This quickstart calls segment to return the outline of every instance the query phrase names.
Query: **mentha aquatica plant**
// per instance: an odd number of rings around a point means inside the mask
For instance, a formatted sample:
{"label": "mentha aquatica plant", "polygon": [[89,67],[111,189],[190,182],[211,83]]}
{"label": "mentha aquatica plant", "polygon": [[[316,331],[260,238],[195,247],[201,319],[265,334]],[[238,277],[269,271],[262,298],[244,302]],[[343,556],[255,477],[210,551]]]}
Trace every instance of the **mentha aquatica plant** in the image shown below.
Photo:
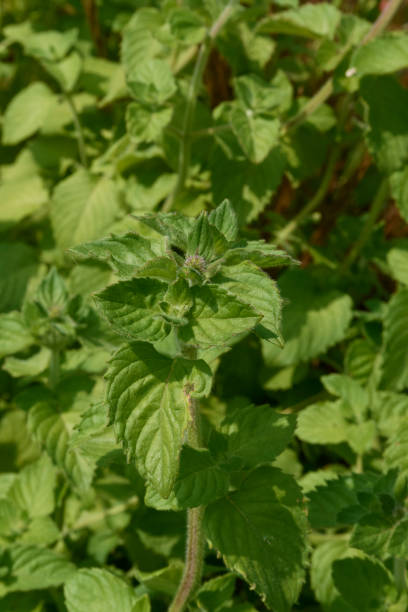
{"label": "mentha aquatica plant", "polygon": [[290,610],[297,598],[303,581],[304,523],[300,490],[292,477],[271,466],[271,462],[282,452],[292,437],[295,425],[294,416],[280,414],[268,405],[256,406],[237,401],[217,428],[201,417],[200,402],[210,395],[219,357],[251,332],[268,341],[281,344],[280,325],[282,301],[276,284],[263,269],[294,263],[288,255],[263,241],[239,239],[236,214],[230,203],[225,201],[209,214],[203,213],[194,219],[177,213],[162,213],[138,217],[139,221],[153,229],[151,240],[132,233],[83,244],[71,250],[76,258],[100,260],[109,264],[119,280],[94,296],[102,316],[123,339],[123,343],[111,358],[107,374],[106,402],[116,434],[126,453],[146,482],[145,504],[160,510],[187,510],[187,543],[184,575],[170,608],[171,612],[183,611],[200,585],[207,542],[221,554],[227,566],[251,584],[269,608],[280,611]]}

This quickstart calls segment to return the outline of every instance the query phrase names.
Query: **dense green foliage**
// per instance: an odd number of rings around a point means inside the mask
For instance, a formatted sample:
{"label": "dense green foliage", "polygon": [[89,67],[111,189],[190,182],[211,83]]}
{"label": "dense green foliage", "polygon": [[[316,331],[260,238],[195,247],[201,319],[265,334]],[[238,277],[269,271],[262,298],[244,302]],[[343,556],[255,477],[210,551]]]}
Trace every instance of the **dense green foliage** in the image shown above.
{"label": "dense green foliage", "polygon": [[406,565],[408,558],[408,89],[408,34],[403,26],[408,12],[401,0],[332,2],[208,0],[53,0],[5,0],[2,5],[1,74],[2,128],[0,206],[0,612],[200,612],[304,611],[309,612],[405,612],[408,608]]}

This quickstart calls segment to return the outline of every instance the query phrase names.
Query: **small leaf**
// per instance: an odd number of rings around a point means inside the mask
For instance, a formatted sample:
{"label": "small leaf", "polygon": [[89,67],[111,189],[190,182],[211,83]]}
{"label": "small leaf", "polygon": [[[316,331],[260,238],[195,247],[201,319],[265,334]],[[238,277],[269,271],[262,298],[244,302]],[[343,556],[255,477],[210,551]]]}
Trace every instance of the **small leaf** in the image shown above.
{"label": "small leaf", "polygon": [[220,346],[232,341],[237,335],[248,332],[255,327],[261,317],[254,309],[235,298],[231,299],[231,295],[226,291],[215,285],[200,286],[190,288],[194,299],[194,305],[189,314],[189,323],[180,329],[180,337],[183,341],[195,343],[202,345]]}
{"label": "small leaf", "polygon": [[99,309],[112,326],[116,332],[128,338],[144,340],[152,342],[164,339],[170,333],[170,327],[161,315],[160,304],[163,300],[167,287],[164,283],[153,279],[134,279],[130,281],[123,281],[108,287],[94,296]]}
{"label": "small leaf", "polygon": [[163,130],[170,121],[174,110],[170,107],[160,108],[152,112],[151,109],[133,101],[128,106],[126,110],[126,123],[127,131],[132,139],[138,142],[149,142],[158,140],[162,135]]}
{"label": "small leaf", "polygon": [[159,353],[147,343],[136,342],[119,349],[113,357],[107,374],[108,382],[107,397],[110,407],[111,416],[118,438],[123,442],[125,450],[131,458],[135,458],[137,467],[144,476],[151,480],[159,493],[165,497],[169,495],[177,475],[179,456],[189,418],[190,393],[197,397],[208,394],[211,384],[211,373],[207,365],[202,361],[194,361],[181,358],[171,359]]}
{"label": "small leaf", "polygon": [[139,65],[135,71],[127,71],[126,75],[128,87],[132,96],[139,102],[145,105],[160,105],[173,96],[177,89],[175,80],[170,68],[166,61],[157,58],[153,59],[146,59]]}
{"label": "small leaf", "polygon": [[64,589],[65,600],[68,612],[111,612],[115,610],[118,612],[149,612],[150,608],[143,608],[140,603],[136,603],[136,596],[134,591],[125,581],[109,571],[105,569],[95,568],[84,568],[74,573],[67,582]]}
{"label": "small leaf", "polygon": [[238,104],[232,108],[230,118],[232,128],[243,150],[251,162],[258,164],[265,160],[265,159],[272,149],[278,142],[280,130],[280,123],[278,119],[264,115],[257,115],[252,110]]}
{"label": "small leaf", "polygon": [[244,242],[243,246],[238,245],[227,252],[224,259],[226,265],[234,265],[244,261],[250,261],[260,267],[269,268],[299,263],[284,251],[277,249],[274,245],[266,243],[262,240]]}
{"label": "small leaf", "polygon": [[[297,599],[303,580],[303,557],[305,548],[304,535],[289,509],[284,505],[287,494],[293,505],[292,494],[285,490],[285,484],[279,477],[280,472],[271,468],[259,468],[251,473],[243,480],[240,489],[209,505],[206,510],[205,519],[205,527],[209,540],[221,553],[227,566],[246,580],[265,601],[267,606],[279,612],[289,612]],[[281,504],[273,488],[275,479],[283,499]],[[292,482],[291,477],[285,475],[284,480]]]}

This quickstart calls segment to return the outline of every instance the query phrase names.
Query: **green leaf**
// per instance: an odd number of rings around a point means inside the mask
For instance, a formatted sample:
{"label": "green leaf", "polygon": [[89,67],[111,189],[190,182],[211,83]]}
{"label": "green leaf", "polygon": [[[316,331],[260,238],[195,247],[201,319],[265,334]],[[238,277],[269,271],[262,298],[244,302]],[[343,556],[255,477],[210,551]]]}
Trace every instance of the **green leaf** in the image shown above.
{"label": "green leaf", "polygon": [[208,394],[211,384],[211,373],[207,365],[202,361],[194,361],[181,358],[171,359],[159,353],[147,343],[137,342],[119,349],[112,358],[107,375],[108,381],[107,398],[110,406],[111,416],[117,436],[123,443],[128,456],[135,459],[139,471],[152,482],[159,493],[165,497],[169,495],[177,475],[179,456],[189,418],[188,408],[191,395],[198,397]]}
{"label": "green leaf", "polygon": [[43,82],[35,82],[22,89],[11,101],[5,111],[3,119],[3,144],[8,145],[14,145],[31,136],[41,128],[48,116],[51,107],[55,100],[55,95]]}
{"label": "green leaf", "polygon": [[109,287],[94,296],[101,313],[109,322],[116,332],[128,338],[153,342],[162,340],[170,333],[170,326],[163,318],[160,306],[168,285],[153,279],[134,279],[130,281],[122,281]]}
{"label": "green leaf", "polygon": [[145,105],[161,105],[174,95],[177,89],[176,82],[169,66],[166,61],[157,58],[153,59],[146,59],[139,65],[135,71],[129,70],[126,74],[128,87],[131,94],[137,101]]}
{"label": "green leaf", "polygon": [[408,426],[405,417],[402,421],[397,431],[395,431],[388,441],[387,447],[384,454],[385,465],[389,468],[395,468],[399,469],[400,473],[404,480],[406,480],[408,476]]}
{"label": "green leaf", "polygon": [[359,46],[351,58],[350,63],[350,67],[356,71],[356,76],[361,77],[370,74],[380,75],[395,72],[408,67],[408,35],[403,32],[388,32],[372,40],[365,45]]}
{"label": "green leaf", "polygon": [[105,569],[97,568],[84,568],[74,573],[65,585],[64,590],[66,606],[69,612],[111,612],[115,610],[122,612],[138,612],[143,610],[139,603],[135,608],[136,598],[135,591],[122,579],[116,575]]}
{"label": "green leaf", "polygon": [[345,356],[345,372],[350,376],[351,376],[362,385],[367,384],[373,372],[375,361],[378,357],[377,347],[371,342],[369,340],[358,338],[348,346]]}
{"label": "green leaf", "polygon": [[262,240],[251,240],[239,245],[231,249],[225,254],[224,261],[226,265],[232,265],[240,263],[242,261],[250,261],[260,267],[269,268],[299,263],[285,252],[276,248],[273,244],[269,244]]}
{"label": "green leaf", "polygon": [[77,40],[78,36],[78,29],[71,29],[64,31],[51,30],[40,32],[34,32],[28,36],[22,38],[20,41],[24,46],[25,52],[41,60],[56,61],[62,60]]}
{"label": "green leaf", "polygon": [[51,316],[55,316],[65,311],[68,303],[69,295],[64,281],[55,268],[52,268],[45,278],[41,282],[35,294],[35,301],[39,303]]}
{"label": "green leaf", "polygon": [[119,199],[117,189],[112,179],[106,177],[98,178],[91,176],[88,171],[81,169],[59,183],[54,192],[51,211],[51,220],[58,246],[63,249],[90,240],[101,237],[113,223],[119,214]]}
{"label": "green leaf", "polygon": [[[334,561],[333,566],[333,579],[336,587],[344,599],[358,610],[362,612],[371,612],[374,610],[380,610],[385,603],[386,591],[391,582],[388,572],[382,564],[374,559],[368,557],[362,558],[355,557],[353,558],[345,558]],[[357,584],[359,588],[355,588]]]}
{"label": "green leaf", "polygon": [[408,386],[408,356],[406,348],[408,340],[408,329],[407,325],[408,309],[408,288],[403,288],[393,295],[388,305],[385,316],[384,325],[383,373],[382,386],[388,389],[400,390]]}
{"label": "green leaf", "polygon": [[343,402],[341,400],[332,402],[319,402],[309,406],[300,412],[298,416],[296,433],[299,438],[313,444],[337,444],[347,441],[349,432],[348,428],[348,424],[345,419],[345,411]]}
{"label": "green leaf", "polygon": [[6,563],[10,568],[10,574],[8,578],[7,590],[10,592],[17,591],[28,591],[40,589],[45,589],[58,586],[64,583],[75,571],[75,566],[63,557],[50,550],[33,546],[20,545],[16,544],[13,547],[5,552]]}
{"label": "green leaf", "polygon": [[334,36],[341,17],[341,14],[336,7],[328,3],[322,2],[318,4],[307,3],[295,9],[291,9],[274,14],[263,19],[258,26],[257,31],[264,33],[277,33],[314,38],[325,38],[332,39]]}
{"label": "green leaf", "polygon": [[186,46],[190,45],[199,44],[204,39],[206,32],[205,25],[198,14],[185,8],[174,8],[171,12],[168,19],[171,33],[181,44]]}
{"label": "green leaf", "polygon": [[257,164],[263,161],[278,142],[280,130],[280,123],[278,119],[262,115],[255,114],[253,110],[247,108],[242,104],[235,104],[231,110],[230,119],[232,128],[244,152],[250,161]]}
{"label": "green leaf", "polygon": [[79,245],[70,249],[70,253],[75,257],[82,259],[94,259],[102,262],[106,262],[116,272],[120,278],[127,279],[133,277],[135,272],[151,260],[159,256],[164,255],[164,251],[159,241],[150,241],[143,237],[130,233],[122,236],[114,236],[100,240]]}
{"label": "green leaf", "polygon": [[[381,558],[388,556],[388,548],[391,538],[393,537],[395,528],[400,522],[395,523],[391,517],[385,517],[379,514],[367,514],[361,518],[354,530],[350,541],[350,545],[360,549],[367,553],[375,556]],[[399,538],[397,533],[397,539],[393,541],[399,542]]]}
{"label": "green leaf", "polygon": [[180,459],[180,470],[174,488],[175,497],[178,503],[181,508],[194,507],[207,504],[225,495],[228,490],[229,484],[229,475],[221,469],[212,458],[209,451],[204,449],[194,449],[188,446],[184,446],[181,452]]}
{"label": "green leaf", "polygon": [[171,244],[183,250],[186,250],[189,237],[193,227],[195,220],[179,213],[173,212],[171,213],[161,213],[141,215],[134,215],[136,219],[147,225],[160,234],[167,237]]}
{"label": "green leaf", "polygon": [[126,123],[127,131],[133,140],[137,142],[148,142],[155,141],[161,137],[163,130],[170,121],[174,110],[170,107],[165,107],[152,112],[152,110],[136,102],[131,102],[126,109]]}
{"label": "green leaf", "polygon": [[207,612],[216,612],[219,610],[224,609],[223,606],[232,597],[234,590],[236,578],[233,574],[229,573],[222,576],[218,576],[209,580],[203,584],[197,594],[196,599],[200,608]]}
{"label": "green leaf", "polygon": [[9,492],[10,499],[20,508],[25,511],[30,518],[41,517],[49,514],[53,512],[55,503],[54,496],[54,491],[56,483],[56,471],[47,455],[43,455],[37,461],[23,468],[14,482]]}
{"label": "green leaf", "polygon": [[234,209],[228,199],[226,199],[213,210],[212,210],[208,216],[209,223],[216,227],[224,236],[228,241],[234,241],[238,236],[238,220]]}
{"label": "green leaf", "polygon": [[366,136],[369,147],[380,169],[388,175],[396,171],[404,168],[408,157],[408,91],[391,76],[373,77],[367,76],[361,81],[360,92],[368,108],[368,119],[369,129]]}
{"label": "green leaf", "polygon": [[346,555],[349,549],[348,543],[343,540],[336,540],[332,539],[325,542],[317,547],[313,552],[311,560],[311,584],[317,600],[324,605],[326,609],[336,611],[335,607],[328,607],[333,603],[340,600],[340,604],[343,608],[338,607],[338,611],[343,610],[346,612],[354,612],[349,609],[346,603],[341,597],[334,583],[332,575],[332,567],[334,561]]}
{"label": "green leaf", "polygon": [[251,404],[247,406],[238,407],[226,416],[221,427],[221,431],[227,438],[227,452],[229,456],[241,458],[247,466],[253,467],[260,464],[272,461],[286,448],[293,436],[296,420],[294,415],[281,415],[268,405],[255,406]]}
{"label": "green leaf", "polygon": [[[399,210],[404,220],[408,222],[408,170],[405,166],[404,168],[392,174],[389,179],[390,183],[391,191],[392,195],[395,200]],[[402,279],[398,278],[396,279],[400,281]],[[392,248],[391,251],[395,251]],[[392,264],[390,261],[388,263]],[[394,261],[395,264],[395,258]]]}
{"label": "green leaf", "polygon": [[[228,568],[242,576],[257,592],[268,606],[279,612],[289,612],[297,599],[303,580],[304,535],[289,509],[284,504],[288,493],[290,499],[293,495],[285,489],[285,483],[279,477],[280,472],[271,468],[260,468],[249,474],[243,481],[240,489],[209,505],[206,510],[205,519],[205,527],[210,543],[220,551]],[[274,489],[275,478],[277,487],[284,499],[281,504]],[[285,476],[285,480],[292,482],[290,476]],[[288,505],[296,506],[294,501]]]}
{"label": "green leaf", "polygon": [[69,444],[73,426],[78,421],[79,414],[69,412],[60,412],[50,397],[39,397],[29,410],[28,425],[33,437],[40,442],[56,465],[62,468],[73,483],[79,490],[84,491],[88,489],[92,480],[95,464],[87,457],[83,456],[78,448],[70,448]]}
{"label": "green leaf", "polygon": [[161,43],[155,38],[155,31],[162,25],[162,17],[159,10],[149,7],[142,7],[137,10],[127,24],[123,31],[123,37],[121,51],[121,60],[127,74],[135,73],[143,62],[154,57],[158,54],[162,47]]}
{"label": "green leaf", "polygon": [[234,79],[234,88],[237,98],[248,108],[260,113],[273,110],[282,111],[288,110],[290,106],[292,95],[292,87],[284,72],[278,71],[273,80],[268,82],[256,75],[246,75],[240,76]]}
{"label": "green leaf", "polygon": [[223,267],[221,271],[217,276],[213,278],[214,282],[218,283],[232,295],[251,306],[262,318],[260,322],[255,329],[255,333],[260,337],[269,340],[273,340],[281,342],[281,318],[282,302],[276,282],[272,279],[255,265],[250,262],[244,262],[235,266]]}
{"label": "green leaf", "polygon": [[317,486],[314,490],[307,493],[309,500],[309,509],[308,516],[311,526],[317,529],[333,527],[344,524],[337,518],[341,511],[347,508],[358,504],[358,500],[355,489],[355,484],[352,478],[347,476],[331,479],[323,485]]}
{"label": "green leaf", "polygon": [[36,211],[46,203],[48,199],[48,193],[41,178],[34,173],[33,175],[25,176],[21,178],[6,181],[0,186],[0,199],[2,203],[0,210],[0,224],[15,224]]}
{"label": "green leaf", "polygon": [[369,395],[367,390],[362,387],[359,383],[347,375],[337,374],[329,374],[331,375],[322,376],[321,380],[327,391],[333,395],[344,399],[351,408],[356,416],[363,416],[369,404]]}
{"label": "green leaf", "polygon": [[21,308],[22,303],[31,279],[35,276],[38,271],[38,264],[35,251],[28,245],[18,242],[10,243],[4,242],[0,244],[0,311],[4,311]]}
{"label": "green leaf", "polygon": [[73,51],[66,57],[58,61],[50,60],[43,60],[42,64],[47,71],[58,83],[63,92],[71,92],[74,88],[77,82],[82,69],[83,62],[81,56],[77,51]]}
{"label": "green leaf", "polygon": [[404,285],[408,285],[408,248],[405,249],[403,245],[400,247],[394,247],[389,250],[387,254],[387,262],[390,268],[391,274],[393,278]]}
{"label": "green leaf", "polygon": [[18,312],[9,312],[11,313],[0,314],[0,357],[17,353],[29,347],[35,341],[29,330],[24,323],[21,314]]}
{"label": "green leaf", "polygon": [[231,300],[231,294],[217,286],[209,284],[201,287],[197,286],[191,288],[191,292],[194,299],[194,305],[189,313],[189,323],[180,329],[180,338],[185,342],[190,342],[202,345],[220,346],[231,342],[236,336],[248,332],[256,326],[261,317],[254,309],[235,298]]}
{"label": "green leaf", "polygon": [[307,361],[323,353],[329,348],[344,338],[352,317],[352,302],[350,296],[323,286],[311,275],[304,270],[290,269],[280,276],[278,284],[280,292],[289,303],[283,310],[283,318],[282,335],[286,344],[282,350],[270,343],[262,343],[264,357],[268,366],[281,367]]}

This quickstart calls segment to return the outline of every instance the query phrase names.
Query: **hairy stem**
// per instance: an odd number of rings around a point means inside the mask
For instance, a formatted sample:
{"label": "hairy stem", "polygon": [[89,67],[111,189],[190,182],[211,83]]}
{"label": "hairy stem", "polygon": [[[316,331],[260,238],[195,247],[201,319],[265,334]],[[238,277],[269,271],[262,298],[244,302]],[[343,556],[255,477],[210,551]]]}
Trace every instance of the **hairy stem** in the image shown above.
{"label": "hairy stem", "polygon": [[344,260],[340,268],[340,273],[346,273],[350,268],[367,242],[378,218],[388,197],[389,193],[388,181],[384,179],[381,184],[373,201],[364,226],[358,239]]}
{"label": "hairy stem", "polygon": [[82,127],[76,107],[73,98],[69,92],[64,92],[65,98],[71,110],[73,121],[75,128],[78,145],[78,150],[80,159],[83,166],[86,167],[88,166],[88,162],[86,152],[85,144]]}
{"label": "hairy stem", "polygon": [[198,91],[202,81],[202,77],[213,42],[220,30],[233,12],[234,1],[231,0],[221,13],[208,32],[206,37],[200,47],[194,69],[188,92],[182,131],[180,139],[180,145],[178,163],[178,179],[175,188],[165,202],[162,209],[165,212],[171,210],[174,202],[184,187],[188,172],[191,156],[192,128],[195,112]]}
{"label": "hairy stem", "polygon": [[[169,612],[183,612],[186,608],[188,602],[201,582],[204,561],[205,545],[205,540],[203,530],[203,522],[205,507],[201,506],[187,510],[187,538],[185,564],[183,576],[175,597],[169,608]],[[202,445],[199,406],[197,400],[190,398],[190,409],[191,419],[188,431],[188,441],[191,446],[198,448]]]}
{"label": "hairy stem", "polygon": [[[285,131],[294,128],[302,122],[330,97],[334,90],[333,78],[330,77],[295,116],[286,124]],[[403,2],[403,0],[390,0],[386,7],[378,17],[369,31],[359,44],[362,46],[369,42],[382,33],[388,25]]]}

